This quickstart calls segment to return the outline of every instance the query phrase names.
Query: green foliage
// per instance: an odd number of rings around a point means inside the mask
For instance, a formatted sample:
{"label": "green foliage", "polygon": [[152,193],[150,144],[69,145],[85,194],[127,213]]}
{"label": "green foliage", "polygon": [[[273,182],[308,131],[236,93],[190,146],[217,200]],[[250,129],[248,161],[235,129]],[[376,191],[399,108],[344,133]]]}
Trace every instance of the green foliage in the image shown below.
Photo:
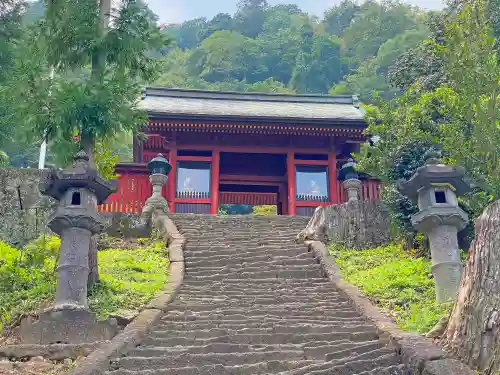
{"label": "green foliage", "polygon": [[[500,145],[500,108],[499,104],[500,70],[497,59],[497,47],[487,15],[485,2],[479,1],[472,4],[463,5],[459,14],[444,23],[442,34],[437,33],[433,41],[428,41],[422,53],[431,49],[432,54],[438,53],[438,67],[412,73],[418,77],[397,100],[377,102],[378,108],[369,107],[367,113],[369,125],[368,132],[378,137],[373,147],[365,145],[358,159],[360,168],[382,179],[388,189],[393,189],[397,178],[409,178],[416,168],[423,163],[422,155],[430,148],[443,150],[445,163],[464,166],[478,187],[473,194],[464,198],[462,202],[467,210],[477,215],[488,201],[500,195],[500,172],[498,160]],[[432,78],[433,83],[428,85],[425,81],[439,71],[446,72],[441,84],[434,88],[437,81]],[[408,215],[392,201],[393,210]],[[402,78],[401,86],[407,85]]]}
{"label": "green foliage", "polygon": [[57,250],[59,246],[58,240],[43,237],[34,243],[28,245],[22,250],[15,249],[0,241],[0,331],[10,328],[18,323],[23,314],[36,310],[52,300],[55,290],[55,278],[54,271]]}
{"label": "green foliage", "polygon": [[253,206],[253,215],[269,216],[273,216],[277,215],[277,207],[273,205],[263,205],[259,206]]}
{"label": "green foliage", "polygon": [[90,308],[100,317],[104,318],[121,309],[137,310],[156,295],[168,280],[168,259],[164,243],[156,242],[152,246],[142,249],[127,250],[113,249],[98,252],[100,281],[96,288],[90,292],[89,301]]}
{"label": "green foliage", "polygon": [[275,92],[272,82],[276,82],[294,92],[303,93],[327,93],[334,85],[333,93],[361,94],[362,99],[370,98],[372,92],[378,90],[392,94],[398,90],[390,90],[386,76],[389,69],[399,55],[426,38],[429,32],[422,13],[395,0],[382,3],[367,1],[359,5],[347,0],[327,11],[324,20],[320,22],[293,5],[268,6],[263,0],[247,0],[240,2],[236,16],[218,15],[212,20],[200,19],[188,21],[180,25],[171,25],[167,27],[169,34],[175,37],[180,50],[171,50],[160,69],[162,73],[158,83],[173,87],[242,91],[254,91],[252,85],[265,92]]}
{"label": "green foliage", "polygon": [[[45,3],[45,14],[42,20],[29,28],[22,43],[17,45],[12,78],[7,84],[11,97],[9,104],[11,108],[9,122],[21,123],[29,136],[27,141],[40,140],[46,136],[51,142],[51,149],[59,161],[66,159],[72,147],[69,143],[75,133],[79,134],[80,146],[93,154],[96,140],[110,140],[122,132],[134,130],[145,121],[146,115],[136,108],[142,82],[152,80],[156,73],[156,61],[150,52],[164,48],[166,39],[156,26],[154,16],[141,1],[129,0],[120,3],[120,7],[112,11],[112,27],[104,28],[99,15],[99,3],[92,0],[72,1],[53,1]],[[48,78],[51,66],[55,73],[53,78]]]}
{"label": "green foliage", "polygon": [[[153,242],[148,241],[142,248],[131,250],[124,250],[114,249],[98,252],[101,282],[91,292],[89,299],[90,306],[101,318],[105,318],[111,314],[121,309],[138,309],[160,291],[168,277],[168,258],[164,243],[159,241]],[[15,249],[0,241],[0,333],[4,330],[8,330],[16,326],[24,315],[38,311],[52,303],[54,297],[56,281],[55,269],[60,243],[59,238],[44,236],[29,244],[21,250]]]}
{"label": "green foliage", "polygon": [[451,304],[439,304],[435,302],[435,288],[431,272],[431,261],[423,258],[414,258],[403,250],[402,246],[397,244],[361,251],[331,248],[331,254],[335,256],[345,280],[354,284],[362,290],[364,294],[390,314],[401,328],[408,331],[422,333],[428,332],[442,317],[448,315],[451,309]]}

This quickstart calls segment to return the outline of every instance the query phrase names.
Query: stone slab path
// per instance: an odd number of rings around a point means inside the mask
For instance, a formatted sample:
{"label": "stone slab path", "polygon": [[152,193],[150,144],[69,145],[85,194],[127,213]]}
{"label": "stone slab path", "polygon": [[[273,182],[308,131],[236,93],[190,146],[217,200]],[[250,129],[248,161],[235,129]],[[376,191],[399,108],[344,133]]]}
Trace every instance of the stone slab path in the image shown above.
{"label": "stone slab path", "polygon": [[243,375],[270,374],[293,375],[311,374],[318,375],[408,375],[397,355],[380,340],[375,327],[364,319],[333,286],[323,274],[318,261],[306,247],[293,242],[296,234],[306,226],[307,220],[302,218],[241,216],[217,217],[197,215],[172,215],[173,220],[188,241],[184,252],[186,269],[184,283],[178,295],[141,345],[124,357],[113,359],[107,375]]}

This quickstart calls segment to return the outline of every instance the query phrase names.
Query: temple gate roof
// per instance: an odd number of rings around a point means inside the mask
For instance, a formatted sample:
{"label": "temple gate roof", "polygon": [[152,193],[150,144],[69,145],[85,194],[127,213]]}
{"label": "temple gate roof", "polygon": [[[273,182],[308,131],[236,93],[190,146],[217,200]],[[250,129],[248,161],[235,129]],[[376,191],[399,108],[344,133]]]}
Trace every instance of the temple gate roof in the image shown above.
{"label": "temple gate roof", "polygon": [[364,122],[363,117],[364,113],[356,96],[304,95],[300,95],[265,93],[243,93],[172,89],[157,87],[150,87],[145,90],[145,94],[137,106],[151,116],[158,117],[185,117],[204,118],[208,117],[221,118],[270,121],[274,119],[286,120],[318,122],[347,123],[353,122],[359,124]]}

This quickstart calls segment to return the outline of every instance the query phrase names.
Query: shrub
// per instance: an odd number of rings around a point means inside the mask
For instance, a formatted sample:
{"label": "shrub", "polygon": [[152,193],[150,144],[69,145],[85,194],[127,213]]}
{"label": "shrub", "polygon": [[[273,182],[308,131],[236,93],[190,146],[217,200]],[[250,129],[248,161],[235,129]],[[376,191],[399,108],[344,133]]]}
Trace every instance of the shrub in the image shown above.
{"label": "shrub", "polygon": [[[160,241],[142,241],[142,248],[131,250],[120,250],[116,249],[99,252],[99,269],[101,280],[91,292],[89,298],[90,307],[101,318],[105,318],[121,309],[137,309],[159,292],[167,280],[168,276],[168,258],[164,243]],[[60,244],[59,237],[40,237],[20,250],[11,247],[4,242],[0,242],[0,333],[17,325],[23,315],[36,312],[52,303],[54,298],[56,282],[55,268]]]}
{"label": "shrub", "polygon": [[429,331],[438,321],[441,317],[448,314],[451,308],[451,304],[438,304],[435,300],[435,287],[431,271],[431,261],[423,258],[414,258],[411,253],[405,252],[401,244],[396,244],[373,249],[360,251],[331,248],[331,252],[335,256],[345,279],[359,287],[364,294],[390,314],[395,320],[399,327],[408,331],[423,333]]}

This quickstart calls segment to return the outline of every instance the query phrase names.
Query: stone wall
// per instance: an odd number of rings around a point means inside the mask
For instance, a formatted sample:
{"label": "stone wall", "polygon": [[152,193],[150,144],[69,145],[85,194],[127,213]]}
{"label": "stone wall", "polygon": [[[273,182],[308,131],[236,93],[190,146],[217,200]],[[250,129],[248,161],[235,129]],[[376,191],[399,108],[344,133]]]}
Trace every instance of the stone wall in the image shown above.
{"label": "stone wall", "polygon": [[5,169],[0,169],[0,238],[5,241],[15,246],[21,246],[30,240],[35,238],[47,231],[46,224],[48,217],[53,210],[55,202],[52,200],[41,195],[38,189],[39,178],[39,171],[35,169],[20,169],[9,168]]}
{"label": "stone wall", "polygon": [[[47,227],[48,218],[55,209],[57,202],[50,198],[41,195],[38,188],[40,176],[39,171],[35,169],[0,169],[0,239],[16,247],[20,247],[43,234],[51,232]],[[150,231],[149,226],[145,226],[138,215],[130,213],[105,213],[110,225],[106,232],[110,236],[129,238],[149,237]]]}
{"label": "stone wall", "polygon": [[386,244],[390,241],[391,235],[391,222],[387,211],[381,202],[370,200],[365,201],[352,202],[324,207],[318,207],[315,211],[313,216],[305,229],[297,236],[297,240],[301,242],[309,240],[336,243],[341,245],[345,248],[363,249],[375,247]]}

